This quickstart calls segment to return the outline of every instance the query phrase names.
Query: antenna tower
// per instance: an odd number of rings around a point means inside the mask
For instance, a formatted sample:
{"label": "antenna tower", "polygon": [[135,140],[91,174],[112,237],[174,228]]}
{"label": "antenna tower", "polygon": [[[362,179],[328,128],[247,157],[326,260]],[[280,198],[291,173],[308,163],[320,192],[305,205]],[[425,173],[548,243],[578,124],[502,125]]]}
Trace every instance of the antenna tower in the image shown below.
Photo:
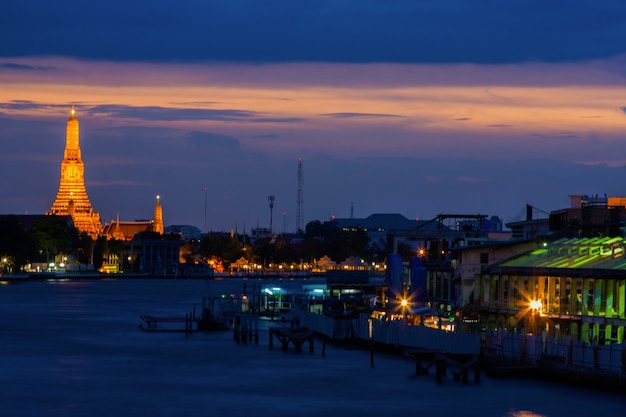
{"label": "antenna tower", "polygon": [[297,176],[298,180],[297,201],[296,222],[296,233],[299,233],[304,230],[303,221],[303,181],[302,162],[302,158],[298,158],[298,172]]}

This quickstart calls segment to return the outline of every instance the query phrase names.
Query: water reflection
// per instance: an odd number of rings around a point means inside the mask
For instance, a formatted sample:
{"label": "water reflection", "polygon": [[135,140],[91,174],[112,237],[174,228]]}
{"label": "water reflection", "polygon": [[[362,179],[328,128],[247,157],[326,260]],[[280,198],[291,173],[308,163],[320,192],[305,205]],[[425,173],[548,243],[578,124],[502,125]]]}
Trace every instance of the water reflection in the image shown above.
{"label": "water reflection", "polygon": [[535,413],[531,411],[521,410],[517,411],[509,411],[509,413],[505,416],[508,417],[547,417],[543,415]]}

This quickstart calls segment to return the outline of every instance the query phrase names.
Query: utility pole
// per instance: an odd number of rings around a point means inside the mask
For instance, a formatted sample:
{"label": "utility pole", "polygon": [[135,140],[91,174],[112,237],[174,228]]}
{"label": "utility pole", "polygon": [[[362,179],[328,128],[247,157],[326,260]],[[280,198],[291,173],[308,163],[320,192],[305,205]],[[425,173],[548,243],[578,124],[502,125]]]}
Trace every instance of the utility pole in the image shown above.
{"label": "utility pole", "polygon": [[304,230],[303,208],[303,179],[302,162],[302,158],[298,158],[297,185],[298,185],[297,192],[297,198],[296,221],[296,228],[295,232],[298,234]]}
{"label": "utility pole", "polygon": [[273,211],[275,196],[272,195],[268,196],[268,197],[270,212],[270,226],[269,230],[271,236],[272,233],[273,223]]}
{"label": "utility pole", "polygon": [[207,228],[207,195],[208,187],[205,186],[204,189],[205,198],[204,201],[204,230],[205,234],[208,233]]}

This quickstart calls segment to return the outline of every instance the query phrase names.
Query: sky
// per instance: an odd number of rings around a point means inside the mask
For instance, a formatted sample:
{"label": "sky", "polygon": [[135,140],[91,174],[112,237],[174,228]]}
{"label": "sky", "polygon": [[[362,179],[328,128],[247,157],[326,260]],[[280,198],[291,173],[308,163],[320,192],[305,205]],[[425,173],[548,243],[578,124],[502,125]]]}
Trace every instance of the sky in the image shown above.
{"label": "sky", "polygon": [[[42,214],[50,209],[58,189],[66,123],[72,105],[76,107],[87,189],[92,205],[106,224],[119,215],[120,220],[151,219],[156,196],[160,195],[165,225],[191,224],[205,231],[249,231],[254,227],[271,227],[278,232],[295,232],[298,208],[298,160],[302,160],[302,225],[314,220],[367,216],[377,213],[399,213],[410,219],[431,219],[442,213],[496,215],[506,222],[524,219],[527,203],[536,208],[536,216],[570,206],[569,194],[626,196],[626,3],[616,0],[584,1],[494,0],[334,0],[124,1],[92,2],[32,0],[3,1],[0,29],[0,214]],[[276,197],[272,211],[268,204],[269,195]]]}

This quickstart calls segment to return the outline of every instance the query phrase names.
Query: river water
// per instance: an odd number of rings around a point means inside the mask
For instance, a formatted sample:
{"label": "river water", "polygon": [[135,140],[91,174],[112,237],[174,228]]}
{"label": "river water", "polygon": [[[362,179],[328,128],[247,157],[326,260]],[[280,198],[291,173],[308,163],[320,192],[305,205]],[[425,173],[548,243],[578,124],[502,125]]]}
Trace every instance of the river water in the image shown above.
{"label": "river water", "polygon": [[268,332],[261,331],[258,343],[236,344],[230,331],[192,333],[188,338],[182,333],[145,333],[138,328],[140,314],[182,316],[201,304],[202,297],[214,292],[235,291],[243,285],[241,281],[229,281],[227,290],[221,282],[198,280],[120,280],[4,282],[0,287],[0,416],[151,416],[321,416],[325,415],[375,417],[396,415],[509,417],[617,415],[626,409],[626,396],[532,380],[492,379],[483,375],[480,382],[463,383],[449,378],[438,384],[432,372],[427,376],[416,376],[414,364],[403,357],[376,353],[373,367],[368,352],[327,345],[324,356],[318,340],[311,354],[306,343],[302,352],[269,348]]}

